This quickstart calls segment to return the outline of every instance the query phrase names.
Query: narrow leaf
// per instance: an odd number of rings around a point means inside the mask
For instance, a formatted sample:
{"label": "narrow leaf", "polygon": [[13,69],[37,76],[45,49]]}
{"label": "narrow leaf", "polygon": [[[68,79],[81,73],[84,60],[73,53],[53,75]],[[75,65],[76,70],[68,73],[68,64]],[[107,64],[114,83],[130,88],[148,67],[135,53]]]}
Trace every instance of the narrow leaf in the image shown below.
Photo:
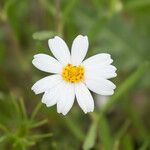
{"label": "narrow leaf", "polygon": [[129,0],[131,1],[127,1],[127,3],[125,5],[125,9],[130,9],[131,10],[138,9],[144,7],[150,6],[150,1],[148,0]]}
{"label": "narrow leaf", "polygon": [[112,148],[112,144],[113,142],[111,137],[110,130],[106,117],[101,113],[100,118],[100,124],[99,122],[100,135],[99,133],[102,144],[103,145],[105,150],[111,150]]}
{"label": "narrow leaf", "polygon": [[31,139],[39,140],[40,139],[47,138],[52,136],[52,133],[47,133],[45,134],[39,134],[31,136]]}
{"label": "narrow leaf", "polygon": [[90,150],[92,147],[93,149],[93,147],[95,144],[96,137],[97,133],[98,121],[97,117],[96,119],[94,119],[87,134],[86,138],[83,145],[83,149],[86,150]]}
{"label": "narrow leaf", "polygon": [[51,38],[55,35],[54,32],[50,31],[41,31],[33,33],[32,37],[34,38],[32,39],[39,40],[45,40]]}
{"label": "narrow leaf", "polygon": [[22,108],[20,108],[22,112],[23,117],[26,119],[27,119],[27,114],[25,106],[23,99],[20,99],[20,107]]}
{"label": "narrow leaf", "polygon": [[83,132],[80,128],[74,121],[69,118],[65,118],[66,124],[70,130],[74,135],[75,137],[81,141],[83,141],[85,137],[84,133]]}
{"label": "narrow leaf", "polygon": [[49,121],[45,119],[45,120],[40,121],[36,123],[32,123],[31,126],[31,128],[36,128],[41,126],[47,123]]}
{"label": "narrow leaf", "polygon": [[41,108],[42,104],[43,103],[39,102],[34,109],[31,115],[31,119],[34,119],[37,114]]}

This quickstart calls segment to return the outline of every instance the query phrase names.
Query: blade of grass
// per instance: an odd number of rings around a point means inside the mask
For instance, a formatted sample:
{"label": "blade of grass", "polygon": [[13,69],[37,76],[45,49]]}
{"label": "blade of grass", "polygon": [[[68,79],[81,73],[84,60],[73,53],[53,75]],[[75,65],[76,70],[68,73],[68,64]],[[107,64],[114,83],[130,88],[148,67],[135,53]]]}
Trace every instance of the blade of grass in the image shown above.
{"label": "blade of grass", "polygon": [[122,127],[120,129],[117,133],[115,137],[117,138],[115,139],[119,139],[124,135],[128,128],[130,124],[130,121],[127,120],[125,123],[123,123]]}
{"label": "blade of grass", "polygon": [[41,108],[42,104],[40,101],[36,106],[31,115],[31,119],[33,120]]}
{"label": "blade of grass", "polygon": [[150,6],[150,1],[148,0],[130,0],[132,1],[127,1],[127,3],[125,3],[125,9],[134,10],[134,9],[138,9],[144,7]]}
{"label": "blade of grass", "polygon": [[5,133],[9,133],[9,130],[5,127],[6,126],[0,123],[0,130],[4,131]]}
{"label": "blade of grass", "polygon": [[40,139],[47,138],[52,136],[52,133],[47,133],[45,134],[39,134],[31,136],[31,139],[39,140]]}
{"label": "blade of grass", "polygon": [[12,5],[13,4],[17,1],[15,0],[10,0],[6,1],[6,2],[4,6],[4,10],[6,14],[8,10]]}
{"label": "blade of grass", "polygon": [[19,102],[20,102],[20,106],[22,114],[25,119],[27,119],[27,113],[23,99],[20,99]]}
{"label": "blade of grass", "polygon": [[99,128],[100,131],[99,134],[102,144],[103,145],[105,150],[109,150],[113,148],[112,147],[113,141],[111,136],[110,131],[109,125],[105,116],[103,116],[105,115],[101,113],[100,117],[98,118],[100,119]]}
{"label": "blade of grass", "polygon": [[123,137],[127,130],[130,124],[130,122],[128,120],[124,123],[123,123],[122,127],[121,127],[115,136],[115,138],[113,150],[119,150],[120,141],[122,137]]}
{"label": "blade of grass", "polygon": [[68,127],[72,133],[78,140],[83,141],[85,137],[84,133],[83,132],[80,128],[74,121],[67,117],[66,119],[65,117],[65,121]]}
{"label": "blade of grass", "polygon": [[144,143],[139,149],[140,150],[148,150],[149,145],[150,146],[148,142],[147,141],[145,142]]}
{"label": "blade of grass", "polygon": [[142,121],[139,113],[137,112],[139,111],[136,111],[134,104],[133,104],[131,99],[128,98],[126,102],[126,105],[123,106],[126,107],[126,111],[128,112],[130,118],[133,125],[137,131],[137,135],[138,133],[140,138],[142,137],[143,141],[146,141],[150,143],[150,133],[145,127]]}
{"label": "blade of grass", "polygon": [[36,128],[41,126],[47,123],[49,121],[46,119],[43,120],[36,123],[32,123],[31,126],[31,128]]}
{"label": "blade of grass", "polygon": [[74,10],[79,1],[80,0],[71,0],[73,1],[68,1],[68,3],[65,8],[62,12],[63,13],[62,16],[62,24],[64,25],[69,15],[72,11],[73,10]]}
{"label": "blade of grass", "polygon": [[90,41],[94,41],[99,33],[100,33],[107,23],[108,19],[108,17],[107,16],[103,16],[103,17],[97,19],[97,21],[93,23],[92,27],[91,28],[88,32],[87,34],[90,40]]}
{"label": "blade of grass", "polygon": [[127,134],[123,139],[123,149],[128,150],[135,150],[133,144],[133,142],[131,136],[130,136]]}
{"label": "blade of grass", "polygon": [[50,14],[54,16],[56,12],[55,8],[51,1],[47,0],[39,0],[39,2],[43,8],[49,12]]}
{"label": "blade of grass", "polygon": [[16,100],[14,96],[11,92],[10,96],[13,104],[16,112],[18,116],[18,118],[21,118],[20,114],[21,114],[19,105],[17,101],[17,98]]}
{"label": "blade of grass", "polygon": [[93,121],[86,136],[83,146],[83,150],[89,150],[94,147],[96,139],[98,126],[98,119],[96,115],[97,114],[92,113],[94,114],[93,119]]}

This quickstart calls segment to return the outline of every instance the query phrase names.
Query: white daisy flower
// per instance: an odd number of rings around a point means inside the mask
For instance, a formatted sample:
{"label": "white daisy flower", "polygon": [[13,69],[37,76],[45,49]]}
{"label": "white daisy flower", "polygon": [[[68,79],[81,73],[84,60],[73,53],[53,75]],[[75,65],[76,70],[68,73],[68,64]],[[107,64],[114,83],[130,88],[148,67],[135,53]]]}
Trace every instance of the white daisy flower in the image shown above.
{"label": "white daisy flower", "polygon": [[89,90],[101,95],[112,95],[116,87],[111,81],[107,80],[117,76],[116,72],[115,74],[116,68],[110,64],[113,62],[110,55],[105,53],[98,54],[87,59],[83,61],[87,53],[89,44],[87,36],[78,35],[74,40],[72,45],[71,54],[66,44],[60,37],[56,36],[52,39],[49,39],[48,42],[49,47],[55,58],[45,54],[39,54],[35,55],[32,62],[35,67],[44,72],[53,73],[53,75],[50,75],[38,81],[33,85],[32,90],[37,94],[44,93],[42,100],[42,102],[46,104],[47,108],[56,104],[57,104],[57,112],[66,115],[69,111],[73,105],[76,96],[77,101],[79,105],[85,113],[94,111],[94,103],[93,98]]}

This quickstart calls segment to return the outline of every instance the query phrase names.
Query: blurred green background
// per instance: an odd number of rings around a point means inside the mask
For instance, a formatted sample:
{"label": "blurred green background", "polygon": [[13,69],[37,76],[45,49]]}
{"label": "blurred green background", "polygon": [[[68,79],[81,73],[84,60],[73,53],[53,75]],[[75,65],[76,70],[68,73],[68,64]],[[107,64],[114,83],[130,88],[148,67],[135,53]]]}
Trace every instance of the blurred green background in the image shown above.
{"label": "blurred green background", "polygon": [[[91,149],[96,150],[150,150],[150,144],[150,74],[149,64],[150,56],[150,0],[0,0],[0,150],[78,150],[82,149],[87,150]],[[71,110],[68,115],[64,117],[56,112],[56,107],[47,108],[44,104],[41,104],[41,95],[36,95],[30,90],[34,82],[47,75],[47,73],[42,72],[33,67],[31,62],[34,54],[41,53],[51,54],[48,49],[47,40],[56,35],[63,37],[70,47],[73,40],[78,34],[88,35],[90,44],[88,56],[103,52],[111,54],[114,60],[114,64],[117,68],[117,77],[112,81],[118,86],[114,95],[110,97],[106,104],[100,107],[97,105],[94,113],[84,114],[76,103]],[[94,101],[101,101],[101,99]]]}

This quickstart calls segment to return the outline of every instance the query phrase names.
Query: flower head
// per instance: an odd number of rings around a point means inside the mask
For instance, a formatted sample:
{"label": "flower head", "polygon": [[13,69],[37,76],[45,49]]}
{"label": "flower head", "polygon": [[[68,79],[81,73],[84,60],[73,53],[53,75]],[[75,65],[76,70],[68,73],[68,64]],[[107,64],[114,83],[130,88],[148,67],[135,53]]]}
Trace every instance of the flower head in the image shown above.
{"label": "flower head", "polygon": [[35,67],[42,71],[48,72],[49,73],[53,73],[53,75],[50,75],[38,81],[32,86],[32,90],[37,94],[44,93],[42,100],[42,102],[46,104],[47,107],[57,104],[57,112],[66,115],[72,107],[76,96],[77,101],[79,105],[85,113],[94,111],[94,101],[92,96],[89,90],[101,95],[112,95],[116,87],[111,81],[107,80],[117,76],[116,72],[115,74],[116,68],[110,64],[113,62],[109,54],[104,53],[98,54],[87,59],[83,61],[85,57],[88,50],[89,43],[88,42],[88,37],[80,35],[74,39],[70,53],[68,46],[66,44],[60,37],[56,36],[52,39],[49,39],[48,43],[49,47],[55,58],[45,54],[39,54],[35,55],[32,62]]}

